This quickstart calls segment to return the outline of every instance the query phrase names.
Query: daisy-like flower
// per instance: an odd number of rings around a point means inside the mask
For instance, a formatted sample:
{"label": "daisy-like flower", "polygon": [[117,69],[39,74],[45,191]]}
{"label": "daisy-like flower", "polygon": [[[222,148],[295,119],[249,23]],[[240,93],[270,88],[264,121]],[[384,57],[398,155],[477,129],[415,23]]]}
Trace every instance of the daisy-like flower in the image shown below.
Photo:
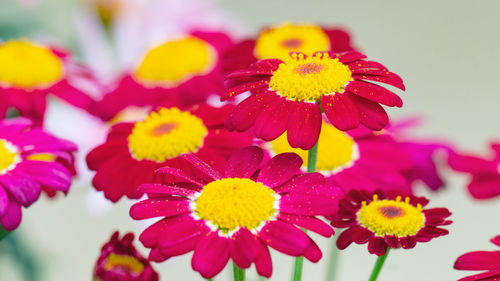
{"label": "daisy-like flower", "polygon": [[65,159],[70,162],[72,158],[72,153],[78,148],[72,143],[55,137],[38,128],[31,128],[32,124],[30,120],[22,118],[4,120],[0,122],[0,225],[7,230],[13,230],[19,226],[22,216],[21,207],[28,207],[38,199],[43,188],[47,188],[52,191],[57,190],[67,193],[71,183],[72,175],[67,166],[62,164],[54,159]]}
{"label": "daisy-like flower", "polygon": [[89,169],[97,171],[92,182],[96,189],[104,192],[105,197],[114,202],[118,201],[124,195],[130,198],[139,198],[141,194],[136,189],[140,184],[154,181],[158,177],[154,177],[154,170],[164,166],[170,166],[183,169],[190,166],[178,156],[187,153],[192,153],[219,169],[225,166],[225,162],[235,150],[252,144],[252,138],[250,134],[228,132],[223,126],[225,119],[232,107],[228,106],[216,108],[206,105],[200,105],[193,108],[189,111],[182,111],[176,107],[168,108],[162,108],[149,114],[143,121],[116,124],[109,131],[106,142],[91,151],[87,156],[87,162]]}
{"label": "daisy-like flower", "polygon": [[330,51],[341,52],[353,50],[350,40],[350,35],[344,30],[340,28],[325,28],[314,24],[292,23],[285,23],[266,28],[261,31],[257,38],[245,40],[236,44],[224,53],[224,72],[229,73],[247,67],[258,60],[278,58],[276,59],[286,60],[291,52],[301,52],[310,55],[318,51]]}
{"label": "daisy-like flower", "polygon": [[237,71],[227,76],[228,89],[221,99],[226,100],[250,90],[251,95],[240,103],[227,119],[226,127],[231,130],[245,131],[253,126],[256,136],[266,141],[271,141],[287,131],[287,138],[291,146],[308,150],[314,146],[320,134],[323,111],[334,126],[342,131],[358,127],[360,123],[371,129],[380,130],[388,123],[388,117],[381,105],[402,107],[402,101],[396,94],[379,85],[365,81],[369,80],[388,84],[404,90],[403,82],[399,76],[389,71],[381,63],[364,60],[365,56],[358,52],[335,53],[331,52],[317,52],[310,56],[300,53],[293,53],[284,61],[277,59],[269,59],[256,62],[247,69]]}
{"label": "daisy-like flower", "polygon": [[329,184],[320,173],[300,174],[302,159],[293,153],[280,154],[267,161],[263,161],[264,153],[260,148],[252,146],[236,152],[230,159],[222,174],[193,155],[187,154],[182,156],[205,175],[206,180],[200,179],[180,170],[166,167],[157,172],[177,177],[175,182],[165,182],[165,185],[147,184],[141,186],[140,190],[150,195],[148,199],[137,203],[130,208],[130,216],[135,219],[164,217],[148,228],[138,238],[147,248],[152,248],[149,258],[155,261],[161,261],[193,251],[192,267],[205,278],[210,278],[218,274],[225,266],[230,258],[241,268],[248,268],[254,262],[259,275],[270,277],[272,273],[272,263],[267,245],[290,256],[302,256],[314,262],[318,261],[322,255],[320,250],[310,237],[298,227],[305,228],[327,237],[333,235],[333,229],[327,224],[316,217],[336,212],[338,200],[342,194],[339,188]]}
{"label": "daisy-like flower", "polygon": [[[500,251],[476,251],[467,253],[458,257],[454,264],[454,268],[460,270],[472,270],[474,271],[485,270],[486,272],[462,278],[457,281],[492,281],[500,279]],[[490,240],[496,246],[500,247],[500,234]]]}
{"label": "daisy-like flower", "polygon": [[482,157],[475,155],[456,152],[450,153],[448,160],[448,163],[451,168],[456,171],[466,173],[470,175],[470,180],[467,187],[471,196],[476,199],[491,199],[500,196],[500,142],[493,142],[490,147],[493,152],[489,157]]}
{"label": "daisy-like flower", "polygon": [[120,111],[130,105],[141,106],[173,105],[185,108],[195,104],[203,103],[209,95],[223,91],[223,77],[219,56],[231,43],[229,37],[222,33],[195,32],[181,38],[164,42],[150,48],[136,67],[129,74],[122,78],[116,88],[104,96],[95,114],[106,120],[110,120]]}
{"label": "daisy-like flower", "polygon": [[149,261],[140,254],[133,245],[134,235],[133,233],[127,233],[121,239],[119,236],[119,232],[114,232],[109,241],[103,245],[100,255],[96,263],[93,276],[93,281],[159,281],[159,276],[154,270]]}
{"label": "daisy-like flower", "polygon": [[74,85],[85,81],[89,82],[93,80],[92,74],[84,66],[76,64],[65,51],[38,44],[28,40],[22,39],[0,43],[0,116],[4,116],[10,108],[16,109],[20,114],[33,120],[36,125],[42,125],[46,106],[46,96],[51,93],[72,105],[87,110],[92,110],[95,101]]}
{"label": "daisy-like flower", "polygon": [[448,230],[440,227],[451,224],[450,220],[445,219],[452,214],[445,208],[439,208],[423,209],[428,202],[426,198],[409,195],[405,197],[385,195],[382,191],[371,192],[351,190],[339,204],[339,210],[337,214],[330,218],[332,226],[339,228],[348,228],[339,235],[337,245],[339,249],[345,249],[353,242],[360,244],[368,243],[368,251],[379,256],[385,255],[388,247],[410,249],[415,247],[417,242],[427,242],[434,238],[448,234]]}
{"label": "daisy-like flower", "polygon": [[[365,128],[359,128],[345,132],[337,129],[326,120],[323,119],[321,132],[318,140],[317,171],[325,175],[330,180],[347,191],[354,188],[360,188],[371,191],[388,187],[392,190],[403,192],[409,192],[409,187],[405,176],[403,172],[411,168],[413,164],[409,158],[406,150],[402,147],[390,136],[386,134],[379,134]],[[291,147],[287,140],[287,132],[276,139],[263,145],[273,155],[288,152],[293,152],[297,154],[307,163],[308,151]],[[301,170],[306,171],[305,164]]]}

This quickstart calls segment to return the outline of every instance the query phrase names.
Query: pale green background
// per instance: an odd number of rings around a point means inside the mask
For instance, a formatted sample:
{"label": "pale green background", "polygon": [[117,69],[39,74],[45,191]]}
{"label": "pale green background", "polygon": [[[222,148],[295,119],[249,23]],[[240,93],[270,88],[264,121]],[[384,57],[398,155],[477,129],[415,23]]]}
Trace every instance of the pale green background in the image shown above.
{"label": "pale green background", "polygon": [[[221,3],[232,12],[239,14],[252,33],[262,26],[285,21],[310,21],[328,24],[341,24],[353,32],[355,42],[373,59],[379,60],[404,78],[408,91],[402,95],[405,104],[402,109],[390,110],[391,117],[422,115],[426,121],[425,127],[418,130],[419,136],[448,138],[454,140],[460,147],[485,152],[487,141],[500,136],[499,123],[500,92],[498,88],[500,71],[499,1],[433,1],[429,0],[411,1],[302,1],[270,0],[232,1],[226,0]],[[89,214],[86,198],[89,192],[88,183],[77,183],[68,196],[55,201],[41,200],[23,212],[23,222],[17,232],[33,251],[41,266],[40,281],[90,280],[91,271],[101,245],[114,229],[133,230],[143,227],[128,217],[128,202],[122,201],[103,217]],[[450,228],[451,235],[418,246],[412,251],[400,250],[391,252],[379,280],[455,280],[468,273],[453,271],[452,266],[457,256],[467,251],[479,249],[486,250],[495,248],[487,240],[500,233],[500,199],[476,203],[468,197],[464,188],[466,177],[449,174],[449,185],[446,191],[432,196],[431,206],[445,206],[452,210],[454,223]],[[42,5],[33,10],[21,11],[12,0],[0,0],[0,34],[23,35],[29,29],[48,34],[71,47],[76,46],[71,27],[74,1],[42,0]],[[342,253],[338,281],[367,280],[375,258],[367,253],[366,246],[353,245]],[[190,270],[189,255],[154,265],[162,274],[161,280],[202,280]],[[292,258],[274,253],[274,273],[271,280],[290,280]],[[19,281],[15,266],[4,255],[0,255],[0,280]],[[323,280],[326,258],[317,264],[305,263],[304,280]],[[329,240],[315,236],[322,249],[328,249]],[[223,272],[216,280],[229,280],[230,272]],[[249,273],[251,281],[254,275],[253,268]]]}

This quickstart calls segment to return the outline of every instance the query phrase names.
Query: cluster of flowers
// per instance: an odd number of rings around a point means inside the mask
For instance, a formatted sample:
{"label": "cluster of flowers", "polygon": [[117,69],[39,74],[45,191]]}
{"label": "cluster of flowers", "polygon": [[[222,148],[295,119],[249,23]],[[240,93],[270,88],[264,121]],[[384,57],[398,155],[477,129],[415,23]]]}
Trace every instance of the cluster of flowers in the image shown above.
{"label": "cluster of flowers", "polygon": [[[51,135],[42,129],[47,95],[52,94],[112,125],[105,141],[86,155],[88,168],[96,172],[91,185],[114,203],[122,198],[143,199],[131,206],[130,215],[135,220],[159,219],[140,234],[139,239],[151,252],[146,260],[133,246],[133,233],[120,238],[117,232],[103,248],[95,269],[95,280],[159,280],[149,261],[159,262],[193,251],[192,267],[205,278],[215,277],[230,260],[243,270],[254,264],[259,275],[270,277],[273,270],[269,247],[288,255],[316,262],[322,258],[322,251],[303,229],[328,237],[334,235],[334,228],[345,229],[338,237],[337,246],[343,250],[352,243],[366,244],[370,253],[383,257],[389,248],[411,249],[417,244],[447,234],[450,212],[445,208],[425,208],[429,201],[414,194],[416,183],[423,183],[434,191],[444,186],[437,162],[447,162],[454,170],[473,174],[469,189],[474,198],[485,199],[500,195],[500,144],[493,144],[496,155],[492,160],[460,154],[446,143],[409,140],[402,131],[414,122],[390,123],[384,107],[402,107],[402,99],[386,86],[406,90],[402,79],[379,62],[369,60],[353,46],[347,31],[313,25],[288,23],[264,29],[255,39],[235,42],[224,33],[195,31],[150,47],[137,64],[112,85],[102,86],[88,68],[74,62],[67,51],[23,39],[0,43],[0,116],[21,115],[0,122],[0,225],[7,231],[15,230],[21,222],[21,206],[27,207],[37,200],[42,190],[52,197],[57,190],[68,192],[74,172],[73,163],[74,144]],[[491,254],[471,254],[457,260],[458,269],[495,269],[486,276],[500,276],[497,254],[495,268],[474,263]],[[95,99],[87,95],[82,82],[92,83],[104,92],[101,98]],[[211,101],[214,95],[225,101],[223,105]]]}

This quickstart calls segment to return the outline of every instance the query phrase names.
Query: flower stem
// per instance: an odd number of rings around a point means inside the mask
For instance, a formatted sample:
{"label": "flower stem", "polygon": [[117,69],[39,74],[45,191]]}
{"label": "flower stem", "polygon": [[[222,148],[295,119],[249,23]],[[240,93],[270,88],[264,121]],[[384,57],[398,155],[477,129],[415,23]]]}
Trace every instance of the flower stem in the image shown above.
{"label": "flower stem", "polygon": [[386,253],[382,256],[380,256],[378,257],[369,279],[369,281],[376,281],[378,276],[385,261],[389,252],[390,247],[389,249],[388,247]]}
{"label": "flower stem", "polygon": [[[307,172],[309,173],[314,172],[316,171],[316,167],[318,148],[318,142],[308,151]],[[293,281],[301,281],[302,277],[303,263],[304,258],[305,257],[301,256],[296,258],[295,263]]]}
{"label": "flower stem", "polygon": [[233,267],[234,281],[245,281],[245,271],[237,266],[233,261]]}
{"label": "flower stem", "polygon": [[0,241],[5,238],[9,233],[10,235],[10,231],[5,230],[1,225],[0,227]]}
{"label": "flower stem", "polygon": [[338,262],[340,254],[340,252],[337,247],[336,244],[336,240],[337,242],[338,235],[337,235],[331,239],[330,238],[331,242],[330,254],[327,266],[327,272],[326,276],[325,281],[334,281],[335,279],[338,266]]}

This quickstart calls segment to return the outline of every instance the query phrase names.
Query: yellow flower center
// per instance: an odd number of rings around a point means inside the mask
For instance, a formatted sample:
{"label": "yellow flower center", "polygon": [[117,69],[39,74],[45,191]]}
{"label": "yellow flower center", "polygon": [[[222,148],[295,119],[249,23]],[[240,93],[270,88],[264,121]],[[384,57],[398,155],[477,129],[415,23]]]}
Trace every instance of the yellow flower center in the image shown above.
{"label": "yellow flower center", "polygon": [[317,51],[328,51],[330,48],[330,41],[328,36],[320,27],[313,25],[296,25],[288,23],[283,25],[273,27],[262,32],[256,41],[255,54],[258,59],[263,59],[278,58],[283,60],[289,57],[289,52],[301,52],[310,55]]}
{"label": "yellow flower center", "polygon": [[262,184],[246,178],[224,178],[205,185],[201,193],[195,202],[195,211],[200,218],[208,221],[223,233],[227,233],[241,227],[252,229],[259,227],[262,223],[270,218],[276,212],[274,205],[276,198],[274,190],[267,187]]}
{"label": "yellow flower center", "polygon": [[217,58],[216,52],[212,46],[206,42],[198,38],[190,36],[178,40],[166,42],[152,49],[148,52],[135,72],[135,78],[144,83],[153,86],[163,86],[170,87],[175,86],[185,81],[194,76],[205,74],[211,71],[216,62]]}
{"label": "yellow flower center", "polygon": [[378,236],[393,235],[397,237],[402,237],[410,235],[415,235],[424,225],[424,215],[422,212],[422,207],[419,203],[416,207],[410,204],[410,198],[406,197],[405,201],[401,201],[401,197],[397,196],[396,200],[378,200],[378,196],[374,194],[373,198],[374,200],[368,204],[364,201],[361,208],[357,214],[358,222],[363,226],[369,229]]}
{"label": "yellow flower center", "polygon": [[128,144],[132,157],[138,160],[149,160],[158,162],[162,162],[167,159],[176,157],[182,154],[196,152],[203,144],[204,139],[208,133],[208,130],[201,119],[188,112],[181,111],[177,108],[162,108],[157,112],[153,112],[146,117],[144,121],[136,122],[131,134],[128,137]]}
{"label": "yellow flower center", "polygon": [[10,86],[22,88],[47,87],[60,80],[63,75],[63,65],[60,59],[50,50],[42,46],[37,45],[26,40],[10,41],[0,45],[0,84],[6,84]]}
{"label": "yellow flower center", "polygon": [[[359,158],[359,148],[351,136],[335,128],[335,127],[323,121],[320,136],[318,142],[317,170],[321,172],[334,173],[338,172],[353,165],[355,161]],[[293,148],[288,144],[286,132],[275,140],[271,141],[271,148],[274,153],[278,154],[288,152],[293,152],[299,155],[303,160],[304,165],[303,166],[305,169],[308,157],[308,151],[297,148]]]}
{"label": "yellow flower center", "polygon": [[52,162],[56,160],[56,156],[52,154],[48,153],[40,153],[36,154],[33,154],[28,156],[27,159],[29,160],[44,161],[48,162]]}
{"label": "yellow flower center", "polygon": [[16,164],[20,162],[21,158],[16,147],[12,144],[6,140],[2,139],[0,139],[0,175],[6,173],[11,170],[15,168]]}
{"label": "yellow flower center", "polygon": [[112,253],[107,257],[107,261],[104,269],[108,270],[116,268],[121,268],[130,271],[132,271],[138,274],[142,273],[143,269],[145,268],[144,264],[137,259],[131,256],[125,255],[120,255]]}
{"label": "yellow flower center", "polygon": [[342,92],[346,84],[352,80],[351,73],[348,67],[335,58],[330,58],[327,53],[318,53],[313,56],[306,57],[302,54],[296,54],[294,53],[286,59],[272,75],[269,83],[269,87],[281,95],[290,99],[295,100],[319,101],[323,95],[332,94],[336,92]]}

